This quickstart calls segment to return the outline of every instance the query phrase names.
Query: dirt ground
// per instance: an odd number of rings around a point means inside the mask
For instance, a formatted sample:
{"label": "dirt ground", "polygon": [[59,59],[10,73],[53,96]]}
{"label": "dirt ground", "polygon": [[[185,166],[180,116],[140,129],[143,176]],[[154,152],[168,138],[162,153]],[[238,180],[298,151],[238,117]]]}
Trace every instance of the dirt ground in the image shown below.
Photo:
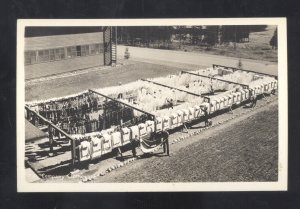
{"label": "dirt ground", "polygon": [[197,136],[194,136],[176,146],[171,146],[171,157],[158,155],[139,162],[139,160],[131,165],[120,168],[105,176],[97,178],[92,182],[191,182],[225,182],[232,181],[236,182],[243,181],[277,181],[278,176],[278,105],[276,103],[248,117],[242,119],[238,118],[231,123],[221,128],[212,130],[214,132],[207,132]]}

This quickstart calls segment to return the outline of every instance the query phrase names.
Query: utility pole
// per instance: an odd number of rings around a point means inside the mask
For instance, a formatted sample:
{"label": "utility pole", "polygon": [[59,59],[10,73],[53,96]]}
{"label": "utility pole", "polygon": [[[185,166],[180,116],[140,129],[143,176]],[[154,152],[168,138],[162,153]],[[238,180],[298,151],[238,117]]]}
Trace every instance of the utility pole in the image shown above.
{"label": "utility pole", "polygon": [[236,50],[236,24],[234,27],[234,50]]}
{"label": "utility pole", "polygon": [[115,58],[116,56],[115,60],[116,59],[115,63],[117,64],[117,43],[118,45],[117,38],[118,40],[117,33],[117,25],[115,28],[115,34],[116,38],[115,43],[116,41],[115,52]]}

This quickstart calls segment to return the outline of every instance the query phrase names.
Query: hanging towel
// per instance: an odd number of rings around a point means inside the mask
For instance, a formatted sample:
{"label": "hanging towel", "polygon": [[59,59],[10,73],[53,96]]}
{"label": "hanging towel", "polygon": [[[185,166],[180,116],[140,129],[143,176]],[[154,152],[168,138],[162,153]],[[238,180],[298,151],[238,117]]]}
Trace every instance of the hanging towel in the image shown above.
{"label": "hanging towel", "polygon": [[242,93],[240,92],[235,93],[237,94],[237,101],[239,104],[242,100]]}
{"label": "hanging towel", "polygon": [[102,143],[102,154],[110,153],[112,150],[112,144],[111,135],[106,133],[103,134]]}
{"label": "hanging towel", "polygon": [[178,126],[178,114],[174,113],[172,113],[170,117],[171,119],[171,128],[174,128]]}
{"label": "hanging towel", "polygon": [[192,107],[190,107],[188,108],[189,112],[189,119],[192,120],[195,118],[195,109]]}
{"label": "hanging towel", "polygon": [[233,95],[231,94],[229,95],[228,96],[228,106],[231,106],[233,103]]}
{"label": "hanging towel", "polygon": [[213,99],[210,103],[210,112],[212,113],[216,111],[216,101],[214,100]]}
{"label": "hanging towel", "polygon": [[117,131],[113,133],[112,134],[112,147],[115,148],[120,147],[122,145],[121,136],[121,132]]}
{"label": "hanging towel", "polygon": [[130,127],[131,133],[131,138],[132,140],[136,138],[139,139],[140,138],[139,133],[139,129],[137,125]]}
{"label": "hanging towel", "polygon": [[237,102],[237,93],[232,93],[233,97],[233,104],[236,104]]}
{"label": "hanging towel", "polygon": [[131,136],[130,129],[126,127],[124,128],[122,128],[122,135],[123,133],[122,140],[122,145],[126,145],[126,144],[130,143],[131,139]]}
{"label": "hanging towel", "polygon": [[146,136],[147,135],[146,124],[145,123],[141,123],[138,125],[139,129],[139,134],[140,138],[142,138]]}
{"label": "hanging towel", "polygon": [[246,93],[244,89],[240,91],[241,93],[241,101],[244,101],[246,98]]}
{"label": "hanging towel", "polygon": [[188,122],[189,120],[189,110],[185,109],[182,110],[183,114],[183,122]]}
{"label": "hanging towel", "polygon": [[80,161],[85,161],[90,159],[90,152],[91,154],[90,147],[91,146],[90,142],[84,141],[83,140],[80,144],[79,148],[80,152]]}
{"label": "hanging towel", "polygon": [[245,95],[245,100],[249,99],[250,92],[249,89],[244,89]]}
{"label": "hanging towel", "polygon": [[168,130],[170,127],[170,117],[168,116],[164,116],[163,119],[163,130]]}
{"label": "hanging towel", "polygon": [[177,118],[178,122],[178,125],[181,125],[183,122],[183,112],[180,110],[177,111],[178,119]]}
{"label": "hanging towel", "polygon": [[91,145],[92,149],[92,153],[91,158],[94,159],[100,157],[102,155],[101,142],[102,139],[98,137],[92,137],[91,143],[92,147]]}
{"label": "hanging towel", "polygon": [[153,133],[155,130],[155,125],[154,121],[150,120],[147,120],[146,123],[146,131],[149,133]]}
{"label": "hanging towel", "polygon": [[162,119],[161,117],[156,117],[156,131],[162,131],[163,130],[163,126]]}
{"label": "hanging towel", "polygon": [[199,118],[201,113],[200,112],[201,108],[200,110],[200,106],[196,105],[194,107],[195,112],[194,115],[195,118]]}

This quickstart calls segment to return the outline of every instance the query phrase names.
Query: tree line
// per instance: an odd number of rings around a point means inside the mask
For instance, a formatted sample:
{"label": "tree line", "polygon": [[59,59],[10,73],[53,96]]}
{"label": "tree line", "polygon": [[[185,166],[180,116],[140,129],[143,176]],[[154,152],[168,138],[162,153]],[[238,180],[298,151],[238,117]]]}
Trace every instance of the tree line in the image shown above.
{"label": "tree line", "polygon": [[172,42],[178,42],[179,47],[183,44],[200,45],[213,46],[217,44],[222,44],[231,42],[235,43],[248,42],[249,40],[249,34],[252,32],[262,31],[266,29],[267,25],[229,25],[227,26],[160,26],[136,26],[118,27],[117,32],[118,42],[121,43],[134,46],[137,45],[142,45],[148,47],[168,48]]}

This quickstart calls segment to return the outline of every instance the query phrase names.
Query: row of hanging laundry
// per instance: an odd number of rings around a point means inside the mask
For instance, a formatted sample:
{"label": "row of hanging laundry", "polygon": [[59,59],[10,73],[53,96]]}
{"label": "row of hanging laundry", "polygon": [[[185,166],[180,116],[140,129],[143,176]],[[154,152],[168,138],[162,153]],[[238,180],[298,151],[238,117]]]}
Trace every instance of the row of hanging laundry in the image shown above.
{"label": "row of hanging laundry", "polygon": [[[85,109],[84,107],[81,109],[77,109],[76,107],[74,108],[67,109],[48,111],[40,111],[40,115],[41,115],[47,119],[55,123],[61,122],[65,122],[76,123],[77,121],[82,119],[86,121],[93,120],[97,120],[100,118],[104,111],[103,109]],[[119,111],[123,112],[124,107],[123,109],[122,106]],[[128,112],[128,109],[126,109],[125,112]]]}
{"label": "row of hanging laundry", "polygon": [[65,99],[61,99],[56,101],[51,101],[39,103],[37,106],[38,107],[38,111],[49,111],[67,109],[74,108],[78,109],[85,108],[96,107],[98,106],[99,98],[94,95],[90,93],[84,93],[84,94],[69,98]]}
{"label": "row of hanging laundry", "polygon": [[78,157],[80,161],[84,161],[93,159],[98,158],[105,154],[112,152],[113,149],[129,144],[133,140],[140,140],[143,138],[149,137],[150,134],[154,132],[154,121],[149,120],[144,123],[137,125],[129,127],[125,127],[116,129],[110,129],[103,131],[99,134],[93,136],[79,137],[74,139],[78,141]]}
{"label": "row of hanging laundry", "polygon": [[58,127],[70,134],[83,134],[98,131],[102,125],[98,120],[92,120],[88,121],[72,123],[68,123],[64,122],[57,124]]}
{"label": "row of hanging laundry", "polygon": [[236,104],[238,104],[250,98],[251,94],[259,94],[269,92],[273,89],[277,88],[276,82],[270,83],[254,87],[260,90],[250,89],[239,89],[235,92],[229,91],[227,95],[216,95],[209,103],[205,102],[201,104],[174,112],[170,112],[170,114],[162,117],[156,117],[154,121],[148,120],[144,123],[140,123],[129,128],[125,127],[120,130],[103,131],[101,135],[84,140],[81,141],[79,147],[79,157],[80,161],[84,161],[96,158],[112,151],[111,149],[126,145],[132,140],[142,140],[147,138],[151,133],[160,131],[173,129],[193,120],[198,119],[205,115],[205,111],[210,114]]}
{"label": "row of hanging laundry", "polygon": [[131,121],[131,124],[135,124],[141,121],[143,117],[133,117],[132,109],[128,108],[125,108],[120,111],[114,111],[106,112],[103,114],[98,114],[98,118],[97,119],[96,115],[93,115],[94,118],[87,120],[85,118],[74,120],[70,120],[65,122],[61,122],[57,123],[57,125],[70,134],[82,134],[94,132],[103,130],[105,128],[121,124],[121,122]]}

